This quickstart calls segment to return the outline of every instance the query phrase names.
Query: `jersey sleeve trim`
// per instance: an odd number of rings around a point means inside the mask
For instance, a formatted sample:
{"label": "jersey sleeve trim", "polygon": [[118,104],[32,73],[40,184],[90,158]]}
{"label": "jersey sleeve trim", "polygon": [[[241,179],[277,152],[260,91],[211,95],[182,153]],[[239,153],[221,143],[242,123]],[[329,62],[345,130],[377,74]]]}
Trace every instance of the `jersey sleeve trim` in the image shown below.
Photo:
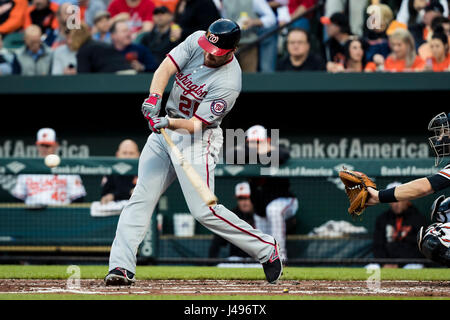
{"label": "jersey sleeve trim", "polygon": [[199,116],[195,114],[194,113],[194,117],[195,117],[207,125],[211,125],[212,124]]}
{"label": "jersey sleeve trim", "polygon": [[447,178],[448,179],[450,179],[450,174],[442,170],[437,173]]}
{"label": "jersey sleeve trim", "polygon": [[181,71],[177,63],[174,59],[170,54],[167,54],[167,58],[168,56],[172,62],[173,62],[176,67],[178,72],[182,72]]}

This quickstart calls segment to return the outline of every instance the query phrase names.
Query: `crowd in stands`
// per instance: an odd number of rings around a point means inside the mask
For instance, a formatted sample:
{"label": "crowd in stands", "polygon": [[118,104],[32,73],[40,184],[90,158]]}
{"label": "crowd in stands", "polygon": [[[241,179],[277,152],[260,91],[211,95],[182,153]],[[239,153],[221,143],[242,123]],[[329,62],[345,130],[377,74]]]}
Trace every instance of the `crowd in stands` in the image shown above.
{"label": "crowd in stands", "polygon": [[237,57],[243,72],[308,71],[349,72],[388,72],[449,71],[450,63],[449,47],[450,27],[448,0],[323,0],[220,0],[0,0],[0,75],[18,74],[23,75],[70,75],[82,73],[107,72],[134,73],[154,72],[170,50],[196,30],[205,30],[212,22],[221,17],[237,21],[242,31]]}

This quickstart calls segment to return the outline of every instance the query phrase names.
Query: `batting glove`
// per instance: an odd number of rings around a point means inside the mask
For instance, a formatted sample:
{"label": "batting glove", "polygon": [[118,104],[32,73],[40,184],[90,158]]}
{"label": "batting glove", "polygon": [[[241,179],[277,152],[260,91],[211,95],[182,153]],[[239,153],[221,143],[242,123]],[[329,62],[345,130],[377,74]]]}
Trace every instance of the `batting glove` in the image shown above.
{"label": "batting glove", "polygon": [[154,116],[149,118],[149,126],[151,130],[155,133],[161,134],[160,129],[165,128],[166,128],[169,126],[169,122],[168,118],[164,117],[160,117]]}
{"label": "batting glove", "polygon": [[143,102],[141,109],[144,116],[149,121],[151,117],[158,116],[161,108],[161,99],[162,99],[161,95],[160,95],[156,93],[151,93],[149,97]]}

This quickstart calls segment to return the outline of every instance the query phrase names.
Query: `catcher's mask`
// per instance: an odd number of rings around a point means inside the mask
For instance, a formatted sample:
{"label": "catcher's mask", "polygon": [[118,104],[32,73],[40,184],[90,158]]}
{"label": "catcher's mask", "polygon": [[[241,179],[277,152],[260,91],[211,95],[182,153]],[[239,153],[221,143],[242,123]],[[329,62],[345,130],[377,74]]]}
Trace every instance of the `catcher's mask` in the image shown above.
{"label": "catcher's mask", "polygon": [[446,266],[450,266],[450,262],[449,233],[450,228],[449,224],[438,223],[434,223],[426,228],[425,230],[422,226],[417,235],[417,241],[420,252],[427,258],[433,261]]}
{"label": "catcher's mask", "polygon": [[450,130],[448,116],[446,113],[442,112],[434,117],[430,122],[428,126],[428,130],[434,132],[434,136],[429,138],[429,142],[431,147],[434,151],[436,155],[435,162],[435,166],[442,162],[444,156],[450,155]]}

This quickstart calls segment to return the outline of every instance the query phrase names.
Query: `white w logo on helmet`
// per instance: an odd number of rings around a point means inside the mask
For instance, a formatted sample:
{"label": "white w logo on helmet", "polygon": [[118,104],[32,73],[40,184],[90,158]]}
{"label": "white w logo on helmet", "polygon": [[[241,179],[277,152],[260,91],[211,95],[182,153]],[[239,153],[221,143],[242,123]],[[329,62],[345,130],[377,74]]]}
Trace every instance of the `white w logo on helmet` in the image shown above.
{"label": "white w logo on helmet", "polygon": [[208,36],[208,40],[212,43],[217,43],[219,39],[219,37],[213,34],[211,34]]}

